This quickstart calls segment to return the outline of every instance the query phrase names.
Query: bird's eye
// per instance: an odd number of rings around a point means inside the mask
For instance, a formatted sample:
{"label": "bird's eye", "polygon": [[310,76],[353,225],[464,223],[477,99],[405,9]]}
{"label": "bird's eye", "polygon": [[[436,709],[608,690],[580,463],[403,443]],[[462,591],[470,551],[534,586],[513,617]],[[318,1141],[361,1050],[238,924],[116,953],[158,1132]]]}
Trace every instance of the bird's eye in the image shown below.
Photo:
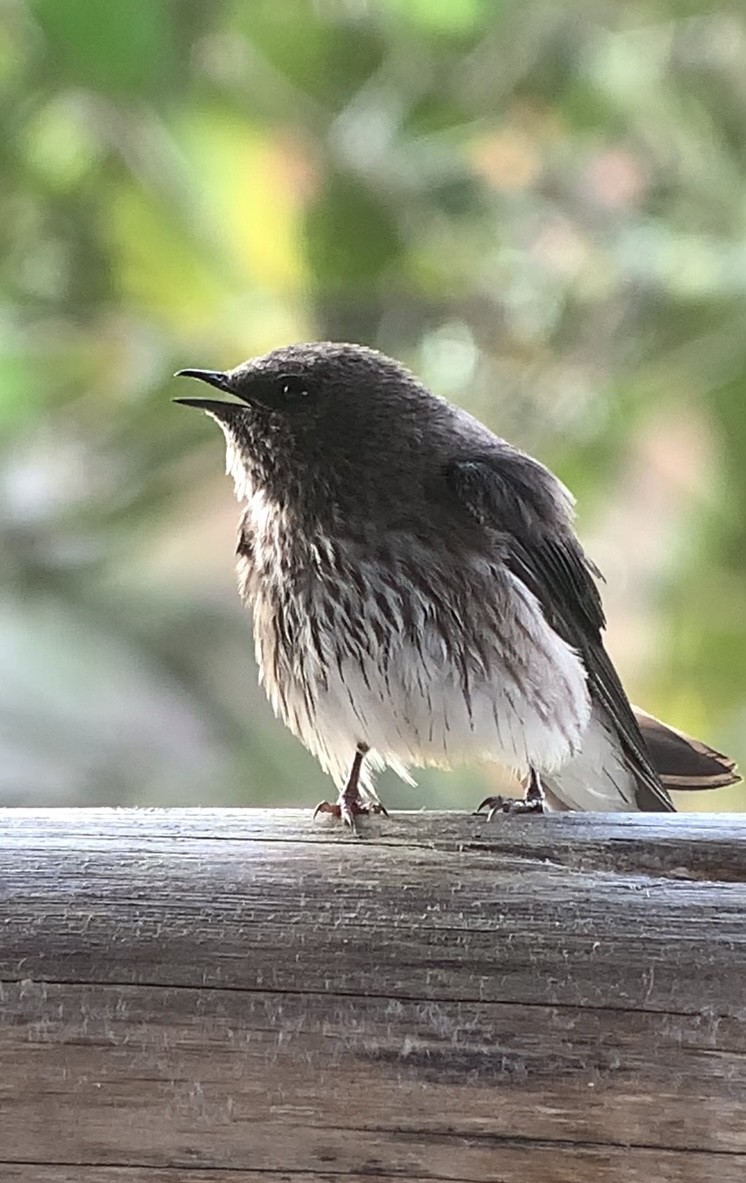
{"label": "bird's eye", "polygon": [[280,376],[278,380],[278,386],[283,402],[287,405],[298,405],[308,398],[310,394],[308,380],[302,376],[289,374]]}

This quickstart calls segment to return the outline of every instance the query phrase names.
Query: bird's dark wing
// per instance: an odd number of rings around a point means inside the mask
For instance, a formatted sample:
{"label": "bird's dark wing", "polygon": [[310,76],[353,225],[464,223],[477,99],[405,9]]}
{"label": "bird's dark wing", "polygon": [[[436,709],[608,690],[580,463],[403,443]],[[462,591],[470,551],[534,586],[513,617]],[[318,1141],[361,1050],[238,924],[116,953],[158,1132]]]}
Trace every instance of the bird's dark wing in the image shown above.
{"label": "bird's dark wing", "polygon": [[561,485],[544,466],[506,444],[487,454],[449,462],[445,472],[447,485],[466,513],[499,536],[507,566],[536,597],[550,626],[581,654],[588,674],[591,697],[603,707],[615,727],[637,781],[637,803],[640,810],[667,811],[675,809],[651,764],[641,732],[618,676],[604,646],[601,634],[606,622],[596,580],[600,573],[586,556],[572,529],[569,499]]}

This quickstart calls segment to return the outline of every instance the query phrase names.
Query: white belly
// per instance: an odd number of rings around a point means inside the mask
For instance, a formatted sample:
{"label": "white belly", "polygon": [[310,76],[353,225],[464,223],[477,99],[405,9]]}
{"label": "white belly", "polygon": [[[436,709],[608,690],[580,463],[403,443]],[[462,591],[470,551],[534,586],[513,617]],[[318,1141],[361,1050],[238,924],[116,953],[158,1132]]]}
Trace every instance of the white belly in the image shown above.
{"label": "white belly", "polygon": [[[332,603],[331,620],[328,597],[301,621],[299,643],[284,673],[279,665],[277,637],[268,641],[268,604],[257,629],[257,653],[272,706],[339,785],[345,782],[358,744],[367,745],[373,765],[390,765],[407,778],[408,766],[492,759],[522,775],[532,766],[541,772],[558,768],[579,751],[590,712],[584,667],[578,655],[549,628],[535,599],[520,582],[500,571],[503,596],[495,594],[494,604],[475,594],[474,605],[480,609],[480,628],[471,620],[461,620],[456,644],[446,645],[434,605],[422,596],[408,605],[409,630],[390,628],[391,615],[401,610],[394,591],[384,583],[377,584],[378,598],[365,596],[356,605]],[[480,580],[483,590],[498,587],[493,570]],[[510,581],[509,613],[505,611],[506,579]],[[368,571],[367,586],[375,586],[375,571]],[[380,609],[382,591],[392,599]]]}

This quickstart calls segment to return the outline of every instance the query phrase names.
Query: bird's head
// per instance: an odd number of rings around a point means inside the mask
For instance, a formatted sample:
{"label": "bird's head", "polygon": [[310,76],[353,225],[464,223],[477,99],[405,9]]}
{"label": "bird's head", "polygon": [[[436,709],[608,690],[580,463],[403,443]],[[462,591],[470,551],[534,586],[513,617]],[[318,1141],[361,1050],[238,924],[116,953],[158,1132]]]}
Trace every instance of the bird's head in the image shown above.
{"label": "bird's head", "polygon": [[408,469],[410,480],[417,466],[422,429],[428,419],[436,423],[448,408],[431,394],[398,362],[363,346],[327,342],[289,346],[248,361],[226,372],[185,368],[176,375],[200,379],[231,399],[185,397],[174,401],[202,409],[216,420],[226,436],[228,470],[233,475],[239,500],[260,488],[281,503],[356,496],[365,500],[366,473],[376,474],[378,490],[397,469]]}

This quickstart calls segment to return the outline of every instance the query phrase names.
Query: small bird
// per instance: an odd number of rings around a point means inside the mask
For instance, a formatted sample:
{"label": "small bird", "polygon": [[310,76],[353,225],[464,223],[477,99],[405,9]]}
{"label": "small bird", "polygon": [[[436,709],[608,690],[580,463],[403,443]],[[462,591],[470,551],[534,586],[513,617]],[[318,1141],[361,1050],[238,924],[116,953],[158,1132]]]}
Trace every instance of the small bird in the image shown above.
{"label": "small bird", "polygon": [[412,784],[408,767],[490,759],[513,771],[524,787],[524,796],[486,798],[489,814],[542,812],[546,809],[673,811],[669,789],[722,786],[739,780],[733,761],[631,707],[603,642],[604,616],[595,567],[574,534],[572,495],[545,466],[495,435],[466,412],[433,395],[402,365],[377,351],[354,344],[320,342],[283,347],[226,371],[184,369],[177,375],[198,379],[231,396],[233,401],[198,398],[174,400],[206,411],[223,430],[237,498],[244,506],[238,534],[237,561],[240,596],[252,610],[259,674],[274,710],[333,778],[340,796],[317,807],[341,818],[354,829],[357,815],[383,810],[372,784],[371,771],[389,765]]}

